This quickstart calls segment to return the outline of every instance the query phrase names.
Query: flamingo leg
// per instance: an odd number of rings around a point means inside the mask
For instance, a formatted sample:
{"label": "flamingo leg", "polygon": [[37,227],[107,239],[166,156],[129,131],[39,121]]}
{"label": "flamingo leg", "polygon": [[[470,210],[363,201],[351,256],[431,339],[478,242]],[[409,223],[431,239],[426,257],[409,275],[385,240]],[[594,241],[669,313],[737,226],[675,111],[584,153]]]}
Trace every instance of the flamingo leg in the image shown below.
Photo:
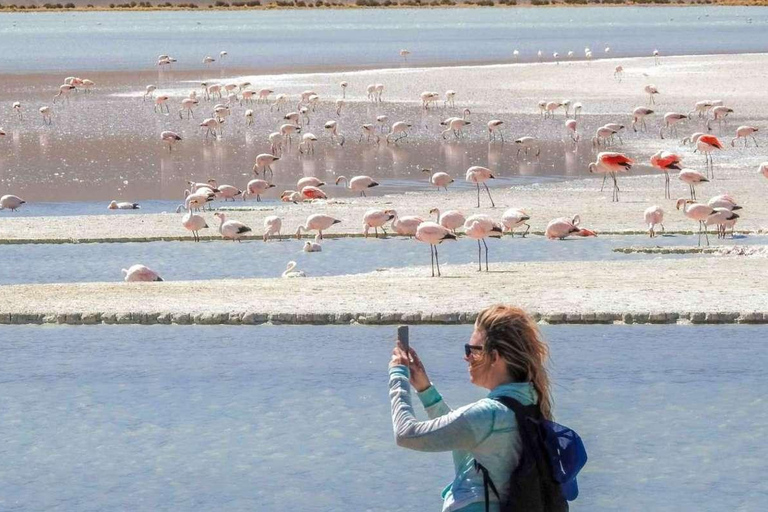
{"label": "flamingo leg", "polygon": [[481,262],[482,250],[480,242],[480,239],[477,240],[478,248],[478,271],[482,271],[482,266]]}
{"label": "flamingo leg", "polygon": [[437,247],[435,244],[434,248],[435,252],[435,258],[438,274],[438,276],[441,276],[439,265],[439,260]]}
{"label": "flamingo leg", "polygon": [[493,208],[495,208],[495,205],[491,196],[490,191],[487,185],[488,184],[483,183],[484,186],[486,190],[490,200]]}
{"label": "flamingo leg", "polygon": [[615,173],[612,173],[612,176],[614,184],[614,189],[615,201],[618,202],[619,200],[619,192],[620,190],[617,183],[617,179]]}
{"label": "flamingo leg", "polygon": [[600,191],[603,192],[605,183],[607,178],[607,175],[604,175],[604,178],[601,187]]}
{"label": "flamingo leg", "polygon": [[480,205],[480,192],[479,183],[476,183],[477,191],[477,206],[479,209]]}
{"label": "flamingo leg", "polygon": [[485,258],[486,268],[486,272],[488,272],[488,248],[484,238],[483,240],[482,238],[483,245],[485,246]]}
{"label": "flamingo leg", "polygon": [[432,277],[434,277],[434,246],[430,244],[431,261]]}
{"label": "flamingo leg", "polygon": [[665,174],[665,198],[671,198],[670,185],[670,179],[669,174],[667,171]]}

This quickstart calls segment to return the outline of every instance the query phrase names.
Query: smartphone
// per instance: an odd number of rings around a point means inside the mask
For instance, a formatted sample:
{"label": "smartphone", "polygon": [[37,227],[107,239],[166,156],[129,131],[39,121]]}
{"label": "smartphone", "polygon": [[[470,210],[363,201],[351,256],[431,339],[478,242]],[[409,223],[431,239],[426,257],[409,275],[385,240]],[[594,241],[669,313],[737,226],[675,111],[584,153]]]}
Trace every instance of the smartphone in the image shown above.
{"label": "smartphone", "polygon": [[409,327],[406,325],[400,325],[397,329],[397,337],[402,348],[406,353],[409,353]]}

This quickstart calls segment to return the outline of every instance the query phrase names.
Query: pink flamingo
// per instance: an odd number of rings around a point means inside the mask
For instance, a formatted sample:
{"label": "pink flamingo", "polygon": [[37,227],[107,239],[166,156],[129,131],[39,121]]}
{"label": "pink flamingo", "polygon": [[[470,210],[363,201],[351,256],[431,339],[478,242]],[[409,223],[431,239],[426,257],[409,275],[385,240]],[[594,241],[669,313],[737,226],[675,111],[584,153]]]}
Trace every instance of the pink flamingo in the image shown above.
{"label": "pink flamingo", "polygon": [[493,119],[487,123],[487,125],[489,136],[489,141],[495,141],[496,136],[496,132],[498,132],[500,136],[502,143],[504,142],[503,133],[502,129],[503,121],[497,119]]}
{"label": "pink flamingo", "polygon": [[429,213],[437,215],[437,223],[449,230],[455,234],[457,229],[463,226],[466,219],[465,218],[464,214],[457,210],[449,210],[441,213],[438,208],[432,208]]}
{"label": "pink flamingo", "polygon": [[374,180],[369,176],[363,175],[355,176],[349,180],[344,176],[340,176],[336,179],[335,184],[338,185],[343,182],[346,187],[355,192],[359,192],[362,197],[366,197],[365,190],[379,185],[379,183]]}
{"label": "pink flamingo", "polygon": [[709,244],[708,235],[705,222],[710,215],[714,214],[714,209],[707,205],[696,203],[692,200],[681,198],[676,201],[676,209],[680,210],[682,204],[684,215],[690,219],[699,222],[698,245],[701,246],[701,233],[704,232],[708,246]]}
{"label": "pink flamingo", "polygon": [[653,167],[658,169],[665,173],[665,198],[671,198],[669,171],[674,170],[678,171],[682,169],[680,156],[673,153],[663,151],[659,151],[651,157],[650,162]]}
{"label": "pink flamingo", "polygon": [[325,214],[313,214],[308,217],[304,225],[300,225],[297,229],[296,234],[297,239],[301,239],[301,230],[306,231],[317,230],[321,240],[323,239],[323,232],[335,224],[339,223],[342,221]]}
{"label": "pink flamingo", "polygon": [[266,178],[267,170],[273,176],[273,171],[271,167],[271,164],[279,160],[281,157],[267,153],[257,155],[252,171],[257,175],[259,174],[259,168],[263,171]]}
{"label": "pink flamingo", "polygon": [[633,161],[624,154],[612,152],[602,152],[597,155],[597,160],[589,165],[589,171],[592,173],[599,173],[604,174],[603,187],[605,182],[605,179],[609,174],[612,178],[614,183],[612,201],[619,202],[619,190],[616,175],[619,172],[625,172],[631,169]]}
{"label": "pink flamingo", "polygon": [[496,207],[491,196],[489,188],[485,182],[490,179],[495,179],[490,169],[479,166],[471,166],[466,173],[466,181],[477,184],[477,207],[480,207],[480,183],[482,183],[487,192],[493,208]]}
{"label": "pink flamingo", "polygon": [[754,133],[758,132],[758,128],[753,126],[748,126],[744,125],[737,128],[736,133],[736,137],[732,139],[731,144],[735,148],[735,143],[739,138],[743,138],[745,143],[744,148],[748,147],[748,137],[751,137],[756,147],[758,147],[757,141],[754,136]]}
{"label": "pink flamingo", "polygon": [[365,212],[363,219],[364,233],[365,238],[367,238],[370,228],[374,228],[375,232],[375,237],[378,238],[378,228],[381,228],[386,237],[386,232],[384,228],[384,225],[395,217],[395,210],[389,210],[371,209]]}
{"label": "pink flamingo", "polygon": [[443,187],[446,191],[448,190],[447,186],[455,181],[451,176],[444,172],[435,172],[430,168],[426,168],[421,170],[430,174],[429,180],[431,184],[437,187],[438,191]]}
{"label": "pink flamingo", "polygon": [[215,212],[214,216],[218,217],[220,221],[219,231],[223,238],[240,242],[242,237],[251,232],[251,228],[241,222],[234,220],[227,220],[226,214],[221,212]]}
{"label": "pink flamingo", "polygon": [[187,212],[182,219],[182,223],[183,227],[192,232],[194,241],[199,243],[200,239],[199,231],[202,229],[209,228],[204,218],[201,215],[192,213],[192,208],[190,205]]}
{"label": "pink flamingo", "polygon": [[424,221],[421,217],[415,216],[407,216],[399,217],[395,210],[391,210],[393,215],[392,222],[392,227],[398,235],[411,237],[414,236],[419,225]]}
{"label": "pink flamingo", "polygon": [[168,144],[169,153],[172,149],[172,146],[178,141],[183,140],[179,135],[172,131],[163,131],[160,135],[161,139]]}
{"label": "pink flamingo", "polygon": [[163,280],[157,272],[141,264],[137,264],[126,269],[122,269],[122,273],[124,274],[124,282],[162,282]]}
{"label": "pink flamingo", "polygon": [[645,132],[647,129],[645,118],[648,116],[653,114],[655,110],[645,107],[638,107],[633,110],[633,117],[632,126],[634,131],[637,132],[636,124],[640,124]]}
{"label": "pink flamingo", "polygon": [[684,169],[680,171],[678,178],[685,183],[689,185],[692,200],[696,201],[695,186],[696,184],[710,181],[701,173],[697,171],[690,169]]}
{"label": "pink flamingo", "polygon": [[662,233],[664,230],[663,222],[664,212],[660,206],[656,205],[648,208],[644,211],[644,219],[649,228],[649,233],[651,238],[656,237],[655,226],[656,224],[660,224],[662,228]]}
{"label": "pink flamingo", "polygon": [[420,224],[417,229],[415,238],[419,241],[430,245],[432,268],[432,277],[435,277],[435,266],[437,266],[437,276],[441,276],[437,246],[445,240],[456,240],[456,236],[448,231],[448,229],[436,223],[427,221]]}
{"label": "pink flamingo", "polygon": [[246,196],[250,195],[251,196],[255,195],[257,203],[261,201],[260,195],[264,193],[270,189],[276,186],[264,180],[258,179],[254,179],[249,181],[247,185],[246,190],[243,194],[243,201],[246,201]]}
{"label": "pink flamingo", "polygon": [[545,235],[549,240],[559,239],[561,240],[570,235],[585,237],[595,237],[598,235],[593,231],[578,227],[580,223],[580,218],[577,214],[572,219],[564,218],[557,218],[552,220],[547,226],[545,231]]}
{"label": "pink flamingo", "polygon": [[696,140],[697,150],[705,155],[705,168],[708,176],[710,176],[710,170],[711,172],[711,177],[714,178],[714,173],[712,153],[716,150],[722,150],[723,148],[721,141],[715,135],[701,134]]}
{"label": "pink flamingo", "polygon": [[264,221],[264,225],[265,231],[263,237],[264,242],[267,242],[270,236],[275,236],[276,234],[280,240],[282,238],[280,233],[282,226],[282,219],[277,216],[267,216]]}
{"label": "pink flamingo", "polygon": [[488,248],[484,238],[491,237],[500,238],[502,235],[502,227],[493,221],[489,215],[483,214],[469,216],[464,224],[465,234],[471,238],[477,240],[478,246],[478,271],[482,271],[482,266],[481,261],[482,253],[481,240],[485,250],[486,273],[488,270]]}
{"label": "pink flamingo", "polygon": [[502,223],[509,233],[514,237],[514,229],[525,224],[526,228],[522,235],[524,238],[530,229],[530,225],[525,222],[531,218],[523,209],[511,208],[506,210],[502,216]]}

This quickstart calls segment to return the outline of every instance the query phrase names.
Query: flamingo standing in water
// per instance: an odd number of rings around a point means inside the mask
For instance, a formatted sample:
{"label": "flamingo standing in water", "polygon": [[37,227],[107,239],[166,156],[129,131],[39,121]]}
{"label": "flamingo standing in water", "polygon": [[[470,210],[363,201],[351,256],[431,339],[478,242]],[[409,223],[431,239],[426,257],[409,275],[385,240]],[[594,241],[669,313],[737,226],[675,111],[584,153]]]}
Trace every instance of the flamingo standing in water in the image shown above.
{"label": "flamingo standing in water", "polygon": [[701,246],[701,236],[703,230],[706,238],[707,245],[709,245],[708,235],[705,222],[709,216],[714,213],[714,209],[707,205],[695,202],[695,201],[683,198],[679,198],[676,203],[676,209],[680,210],[682,205],[684,215],[690,219],[697,221],[699,224],[698,241],[698,245]]}
{"label": "flamingo standing in water", "polygon": [[524,238],[530,229],[530,225],[526,221],[530,219],[530,217],[523,209],[511,208],[506,210],[502,216],[502,224],[511,235],[514,236],[514,229],[525,224],[526,228],[522,235]]}
{"label": "flamingo standing in water", "polygon": [[365,189],[379,186],[379,183],[374,180],[369,176],[363,175],[355,176],[348,181],[345,176],[339,176],[336,180],[335,184],[338,185],[343,182],[346,187],[355,192],[359,192],[362,197],[366,197]]}
{"label": "flamingo standing in water", "polygon": [[304,225],[300,225],[297,229],[296,234],[297,239],[301,239],[301,230],[306,231],[317,230],[321,240],[323,239],[323,232],[335,224],[339,223],[342,221],[325,214],[313,214],[308,217]]}
{"label": "flamingo standing in water", "polygon": [[399,121],[394,123],[391,128],[390,132],[386,135],[386,142],[390,144],[390,137],[397,136],[392,142],[396,143],[408,136],[407,131],[412,125],[403,121]]}
{"label": "flamingo standing in water", "polygon": [[0,198],[0,210],[8,209],[12,211],[15,211],[27,202],[18,197],[14,195],[5,195]]}
{"label": "flamingo standing in water", "polygon": [[267,170],[273,176],[273,171],[271,167],[271,164],[279,160],[281,158],[272,154],[264,153],[257,155],[252,171],[257,175],[259,175],[259,169],[261,169],[266,177]]}
{"label": "flamingo standing in water", "polygon": [[172,149],[172,146],[178,141],[183,140],[179,135],[172,131],[163,131],[160,135],[161,139],[168,144],[169,153]]}
{"label": "flamingo standing in water", "polygon": [[619,202],[619,190],[616,175],[619,172],[625,172],[631,169],[633,161],[624,154],[611,152],[602,152],[597,155],[597,160],[589,164],[589,171],[592,173],[599,173],[604,174],[603,187],[605,182],[605,178],[609,175],[612,177],[614,186],[613,191],[612,201]]}
{"label": "flamingo standing in water", "polygon": [[448,185],[454,182],[454,179],[450,177],[451,176],[444,172],[435,172],[430,168],[426,168],[421,171],[430,173],[429,181],[433,185],[437,187],[438,191],[443,187],[447,192],[448,188]]}
{"label": "flamingo standing in water", "polygon": [[578,122],[574,119],[569,119],[565,121],[565,127],[570,137],[571,141],[575,144],[577,144],[580,138],[580,137],[577,131]]}
{"label": "flamingo standing in water", "polygon": [[647,85],[644,87],[644,91],[649,95],[649,104],[655,104],[655,100],[654,96],[658,94],[660,94],[658,90],[655,86],[656,85]]}
{"label": "flamingo standing in water", "polygon": [[665,139],[663,134],[665,128],[668,130],[676,136],[677,136],[677,131],[676,124],[685,119],[688,119],[688,115],[677,112],[669,112],[664,115],[664,125],[660,127],[659,134],[661,139]]}
{"label": "flamingo standing in water", "polygon": [[490,179],[495,179],[490,169],[479,166],[471,166],[466,173],[466,181],[477,184],[477,207],[480,207],[480,183],[482,183],[487,192],[493,208],[496,207],[491,196],[489,188],[485,182]]}
{"label": "flamingo standing in water", "polygon": [[53,112],[51,107],[49,106],[44,106],[39,108],[39,111],[43,119],[45,125],[52,125],[52,118]]}
{"label": "flamingo standing in water", "polygon": [[696,200],[695,185],[699,183],[703,183],[709,181],[703,174],[697,171],[690,169],[684,169],[680,171],[678,178],[685,183],[689,185],[690,189],[691,196],[691,200]]}
{"label": "flamingo standing in water", "polygon": [[498,132],[502,143],[504,142],[503,133],[502,129],[503,121],[497,119],[493,119],[487,123],[487,126],[489,134],[489,141],[495,141],[496,137],[496,132]]}
{"label": "flamingo standing in water", "polygon": [[492,237],[499,238],[502,236],[502,227],[493,221],[489,215],[483,214],[473,215],[466,219],[464,226],[465,234],[471,238],[477,240],[478,246],[478,271],[482,271],[482,266],[481,261],[482,253],[481,240],[485,250],[486,273],[488,270],[488,248],[484,238]]}
{"label": "flamingo standing in water", "polygon": [[267,242],[270,236],[274,236],[277,235],[278,239],[282,239],[281,238],[282,219],[277,216],[267,216],[264,221],[264,227],[265,231],[263,237],[264,242]]}
{"label": "flamingo standing in water", "polygon": [[659,151],[651,157],[650,162],[653,167],[658,169],[665,173],[665,198],[671,198],[669,171],[674,170],[678,171],[682,169],[681,162],[681,157],[673,153],[663,151]]}
{"label": "flamingo standing in water", "polygon": [[391,210],[393,215],[392,222],[392,227],[398,235],[411,237],[414,236],[419,225],[424,221],[421,217],[415,216],[407,216],[399,217],[395,210]]}
{"label": "flamingo standing in water", "polygon": [[664,230],[663,222],[664,212],[660,206],[656,205],[648,208],[644,211],[644,218],[645,222],[648,226],[649,230],[649,234],[651,238],[656,237],[655,226],[656,224],[660,224],[663,232]]}
{"label": "flamingo standing in water", "polygon": [[579,215],[574,215],[573,219],[565,218],[557,218],[552,220],[547,226],[545,232],[546,237],[551,240],[557,239],[561,240],[571,235],[585,237],[595,237],[597,236],[595,232],[590,230],[578,227],[580,223],[580,219]]}
{"label": "flamingo standing in water", "polygon": [[714,173],[712,152],[723,149],[722,143],[716,136],[707,134],[701,134],[696,141],[697,150],[705,155],[705,166],[708,178],[711,171],[711,177],[714,178]]}
{"label": "flamingo standing in water", "polygon": [[144,102],[148,96],[151,99],[155,98],[154,97],[154,91],[156,91],[157,87],[158,86],[154,85],[151,84],[146,86],[146,90],[143,96],[143,100]]}
{"label": "flamingo standing in water", "polygon": [[735,142],[740,138],[744,138],[744,148],[748,147],[748,137],[751,137],[756,147],[758,147],[758,145],[754,135],[758,130],[758,128],[753,126],[739,126],[736,131],[736,137],[732,139],[731,144],[735,148]]}
{"label": "flamingo standing in water", "polygon": [[647,127],[645,119],[648,116],[654,114],[654,110],[646,107],[638,107],[633,110],[633,117],[632,126],[634,131],[637,132],[636,124],[641,124],[643,131],[647,131]]}
{"label": "flamingo standing in water", "polygon": [[297,263],[294,261],[289,261],[286,267],[286,270],[280,275],[284,278],[295,278],[306,277],[306,272],[299,270],[295,270]]}
{"label": "flamingo standing in water", "polygon": [[435,277],[435,266],[437,266],[437,276],[441,276],[437,246],[445,240],[456,240],[456,236],[448,231],[448,229],[434,222],[428,221],[420,224],[417,229],[415,238],[419,241],[430,245],[432,269],[432,277]]}
{"label": "flamingo standing in water", "polygon": [[464,214],[457,210],[449,210],[442,213],[438,208],[432,208],[429,213],[437,216],[436,220],[438,224],[448,229],[455,234],[457,229],[463,226],[466,219],[465,218]]}

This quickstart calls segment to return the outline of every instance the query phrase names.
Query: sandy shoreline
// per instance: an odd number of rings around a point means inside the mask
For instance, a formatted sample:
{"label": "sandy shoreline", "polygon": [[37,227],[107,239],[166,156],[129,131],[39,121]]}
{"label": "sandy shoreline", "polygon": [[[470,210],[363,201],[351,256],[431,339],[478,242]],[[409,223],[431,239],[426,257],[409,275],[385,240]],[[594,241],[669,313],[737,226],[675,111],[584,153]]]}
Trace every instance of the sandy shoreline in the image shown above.
{"label": "sandy shoreline", "polygon": [[[102,283],[4,286],[0,298],[0,323],[198,323],[202,324],[239,323],[251,324],[271,321],[275,323],[465,323],[473,321],[472,312],[495,302],[513,302],[536,314],[539,320],[554,323],[675,323],[768,322],[768,284],[754,277],[765,271],[765,258],[724,257],[701,260],[655,260],[611,263],[610,270],[593,262],[496,263],[492,273],[477,272],[474,265],[444,265],[442,278],[429,278],[429,267],[394,269],[360,275],[297,279],[259,279],[148,283]],[[713,287],[706,275],[718,275],[718,285]],[[238,293],[219,293],[234,286]],[[188,297],[205,297],[204,301],[190,301]]]}

